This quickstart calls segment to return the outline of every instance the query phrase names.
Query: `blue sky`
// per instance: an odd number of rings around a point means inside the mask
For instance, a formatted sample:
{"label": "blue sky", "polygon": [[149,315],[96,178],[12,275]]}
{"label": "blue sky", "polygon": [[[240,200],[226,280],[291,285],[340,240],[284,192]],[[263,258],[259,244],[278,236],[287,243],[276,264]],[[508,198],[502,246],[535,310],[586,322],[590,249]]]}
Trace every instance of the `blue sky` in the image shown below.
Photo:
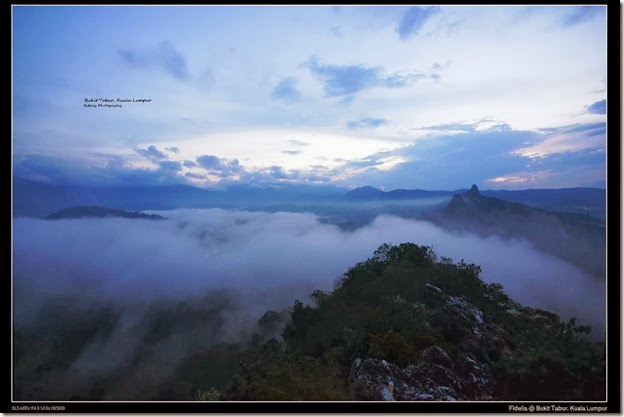
{"label": "blue sky", "polygon": [[[606,6],[405,6],[13,6],[13,175],[55,184],[104,185],[147,185],[185,183],[211,189],[231,185],[317,184],[350,187],[371,185],[382,188],[458,189],[477,183],[481,188],[504,189],[606,186]],[[145,99],[149,102],[118,102],[122,107],[84,107],[86,99]]]}

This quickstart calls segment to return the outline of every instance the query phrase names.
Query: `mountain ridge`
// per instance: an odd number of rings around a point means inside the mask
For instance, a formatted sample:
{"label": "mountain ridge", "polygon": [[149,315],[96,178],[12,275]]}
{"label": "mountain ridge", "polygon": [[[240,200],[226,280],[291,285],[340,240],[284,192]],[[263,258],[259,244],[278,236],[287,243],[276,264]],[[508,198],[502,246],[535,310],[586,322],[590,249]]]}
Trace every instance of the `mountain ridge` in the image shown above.
{"label": "mountain ridge", "polygon": [[148,214],[137,212],[133,212],[110,208],[97,206],[73,206],[50,214],[43,219],[50,220],[88,218],[99,218],[116,217],[138,219],[161,220],[166,220],[165,217],[155,214]]}

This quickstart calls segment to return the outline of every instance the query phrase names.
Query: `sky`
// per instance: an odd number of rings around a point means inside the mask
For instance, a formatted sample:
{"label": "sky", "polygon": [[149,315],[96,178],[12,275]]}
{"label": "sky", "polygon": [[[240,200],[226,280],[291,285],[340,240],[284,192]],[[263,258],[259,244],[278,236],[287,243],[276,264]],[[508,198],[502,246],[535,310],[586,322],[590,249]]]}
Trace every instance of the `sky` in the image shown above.
{"label": "sky", "polygon": [[455,190],[475,184],[484,189],[559,188],[585,186],[606,188],[606,45],[606,6],[33,6],[13,5],[12,14],[13,176],[49,183],[96,186],[187,184],[219,190],[235,184],[265,187],[292,184],[328,185],[352,188],[369,185],[385,189],[408,188]]}

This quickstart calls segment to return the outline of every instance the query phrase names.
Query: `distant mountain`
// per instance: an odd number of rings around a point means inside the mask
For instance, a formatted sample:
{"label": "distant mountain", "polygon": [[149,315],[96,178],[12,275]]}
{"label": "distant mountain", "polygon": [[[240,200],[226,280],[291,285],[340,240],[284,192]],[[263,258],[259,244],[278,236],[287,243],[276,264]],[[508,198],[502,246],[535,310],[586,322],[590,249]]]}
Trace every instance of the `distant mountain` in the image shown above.
{"label": "distant mountain", "polygon": [[559,257],[584,269],[595,276],[604,277],[606,273],[606,226],[603,220],[587,215],[572,213],[556,212],[482,195],[475,184],[469,191],[454,195],[448,205],[429,215],[427,219],[447,229],[468,231],[482,235],[498,235],[504,238],[520,238],[528,240],[541,250]]}
{"label": "distant mountain", "polygon": [[362,187],[356,188],[350,191],[345,196],[350,199],[380,199],[384,197],[386,193],[381,190],[371,186]]}
{"label": "distant mountain", "polygon": [[348,189],[331,186],[275,184],[270,186],[258,187],[247,185],[232,186],[222,190],[212,190],[181,184],[157,186],[125,186],[91,187],[47,184],[22,178],[13,178],[13,216],[32,216],[39,217],[66,207],[81,205],[110,206],[125,210],[168,210],[180,208],[229,208],[246,209],[261,208],[268,205],[291,203],[299,205],[306,203],[338,199],[346,193]]}
{"label": "distant mountain", "polygon": [[404,189],[396,189],[388,192],[369,186],[357,188],[352,190],[346,194],[346,198],[353,200],[401,200],[420,199],[434,197],[451,196],[458,191],[432,191],[417,189],[410,190]]}
{"label": "distant mountain", "polygon": [[[566,212],[591,215],[602,219],[606,219],[606,190],[597,188],[580,188],[546,189],[507,190],[491,190],[481,191],[482,195],[512,202],[516,202],[552,211]],[[344,197],[350,201],[387,201],[414,200],[438,197],[450,197],[456,194],[460,194],[468,190],[464,189],[451,191],[441,190],[432,191],[419,189],[397,189],[390,191],[385,191],[369,186],[352,189]]]}
{"label": "distant mountain", "polygon": [[137,212],[132,212],[96,206],[75,206],[58,211],[45,217],[46,220],[69,219],[73,219],[87,217],[94,217],[98,218],[111,217],[118,217],[138,219],[161,220],[165,220],[166,218],[162,216],[154,214],[148,214]]}
{"label": "distant mountain", "polygon": [[570,212],[582,214],[586,214],[604,219],[606,216],[606,190],[598,188],[580,188],[547,189],[507,190],[491,190],[483,191],[482,194],[488,196],[503,199],[508,201],[524,203],[531,206],[543,208],[549,210]]}

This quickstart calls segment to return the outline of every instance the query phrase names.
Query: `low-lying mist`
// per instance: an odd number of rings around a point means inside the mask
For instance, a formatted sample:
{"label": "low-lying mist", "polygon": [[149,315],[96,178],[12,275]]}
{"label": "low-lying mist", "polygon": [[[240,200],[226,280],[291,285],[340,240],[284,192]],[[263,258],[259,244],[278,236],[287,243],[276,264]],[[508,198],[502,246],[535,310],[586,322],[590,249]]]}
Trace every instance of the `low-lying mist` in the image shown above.
{"label": "low-lying mist", "polygon": [[[13,225],[14,324],[17,331],[38,332],[52,340],[55,327],[70,320],[78,323],[97,310],[89,320],[102,323],[98,329],[80,332],[82,342],[66,357],[73,358],[64,368],[72,375],[65,391],[59,390],[56,395],[67,396],[88,375],[138,363],[133,355],[142,351],[141,370],[124,379],[129,386],[141,380],[141,372],[151,372],[156,380],[163,380],[191,346],[200,347],[213,343],[242,341],[253,331],[256,321],[267,310],[280,310],[292,306],[295,299],[305,300],[314,289],[331,290],[339,277],[355,264],[368,258],[384,242],[395,244],[410,242],[433,247],[438,255],[481,265],[484,281],[501,283],[508,294],[522,304],[551,310],[565,317],[577,317],[579,322],[592,325],[598,337],[605,331],[605,284],[565,262],[538,251],[525,241],[513,241],[446,232],[428,223],[383,215],[356,231],[345,231],[331,224],[322,224],[314,214],[281,212],[275,213],[235,211],[216,209],[187,209],[153,212],[168,217],[166,221],[113,218],[50,220],[16,218]],[[43,361],[46,354],[42,349],[30,362]],[[36,374],[24,370],[24,382]],[[166,309],[169,319],[155,320]],[[30,355],[16,348],[16,355]],[[180,323],[171,321],[172,314],[180,319]],[[119,388],[124,393],[135,391]]]}

